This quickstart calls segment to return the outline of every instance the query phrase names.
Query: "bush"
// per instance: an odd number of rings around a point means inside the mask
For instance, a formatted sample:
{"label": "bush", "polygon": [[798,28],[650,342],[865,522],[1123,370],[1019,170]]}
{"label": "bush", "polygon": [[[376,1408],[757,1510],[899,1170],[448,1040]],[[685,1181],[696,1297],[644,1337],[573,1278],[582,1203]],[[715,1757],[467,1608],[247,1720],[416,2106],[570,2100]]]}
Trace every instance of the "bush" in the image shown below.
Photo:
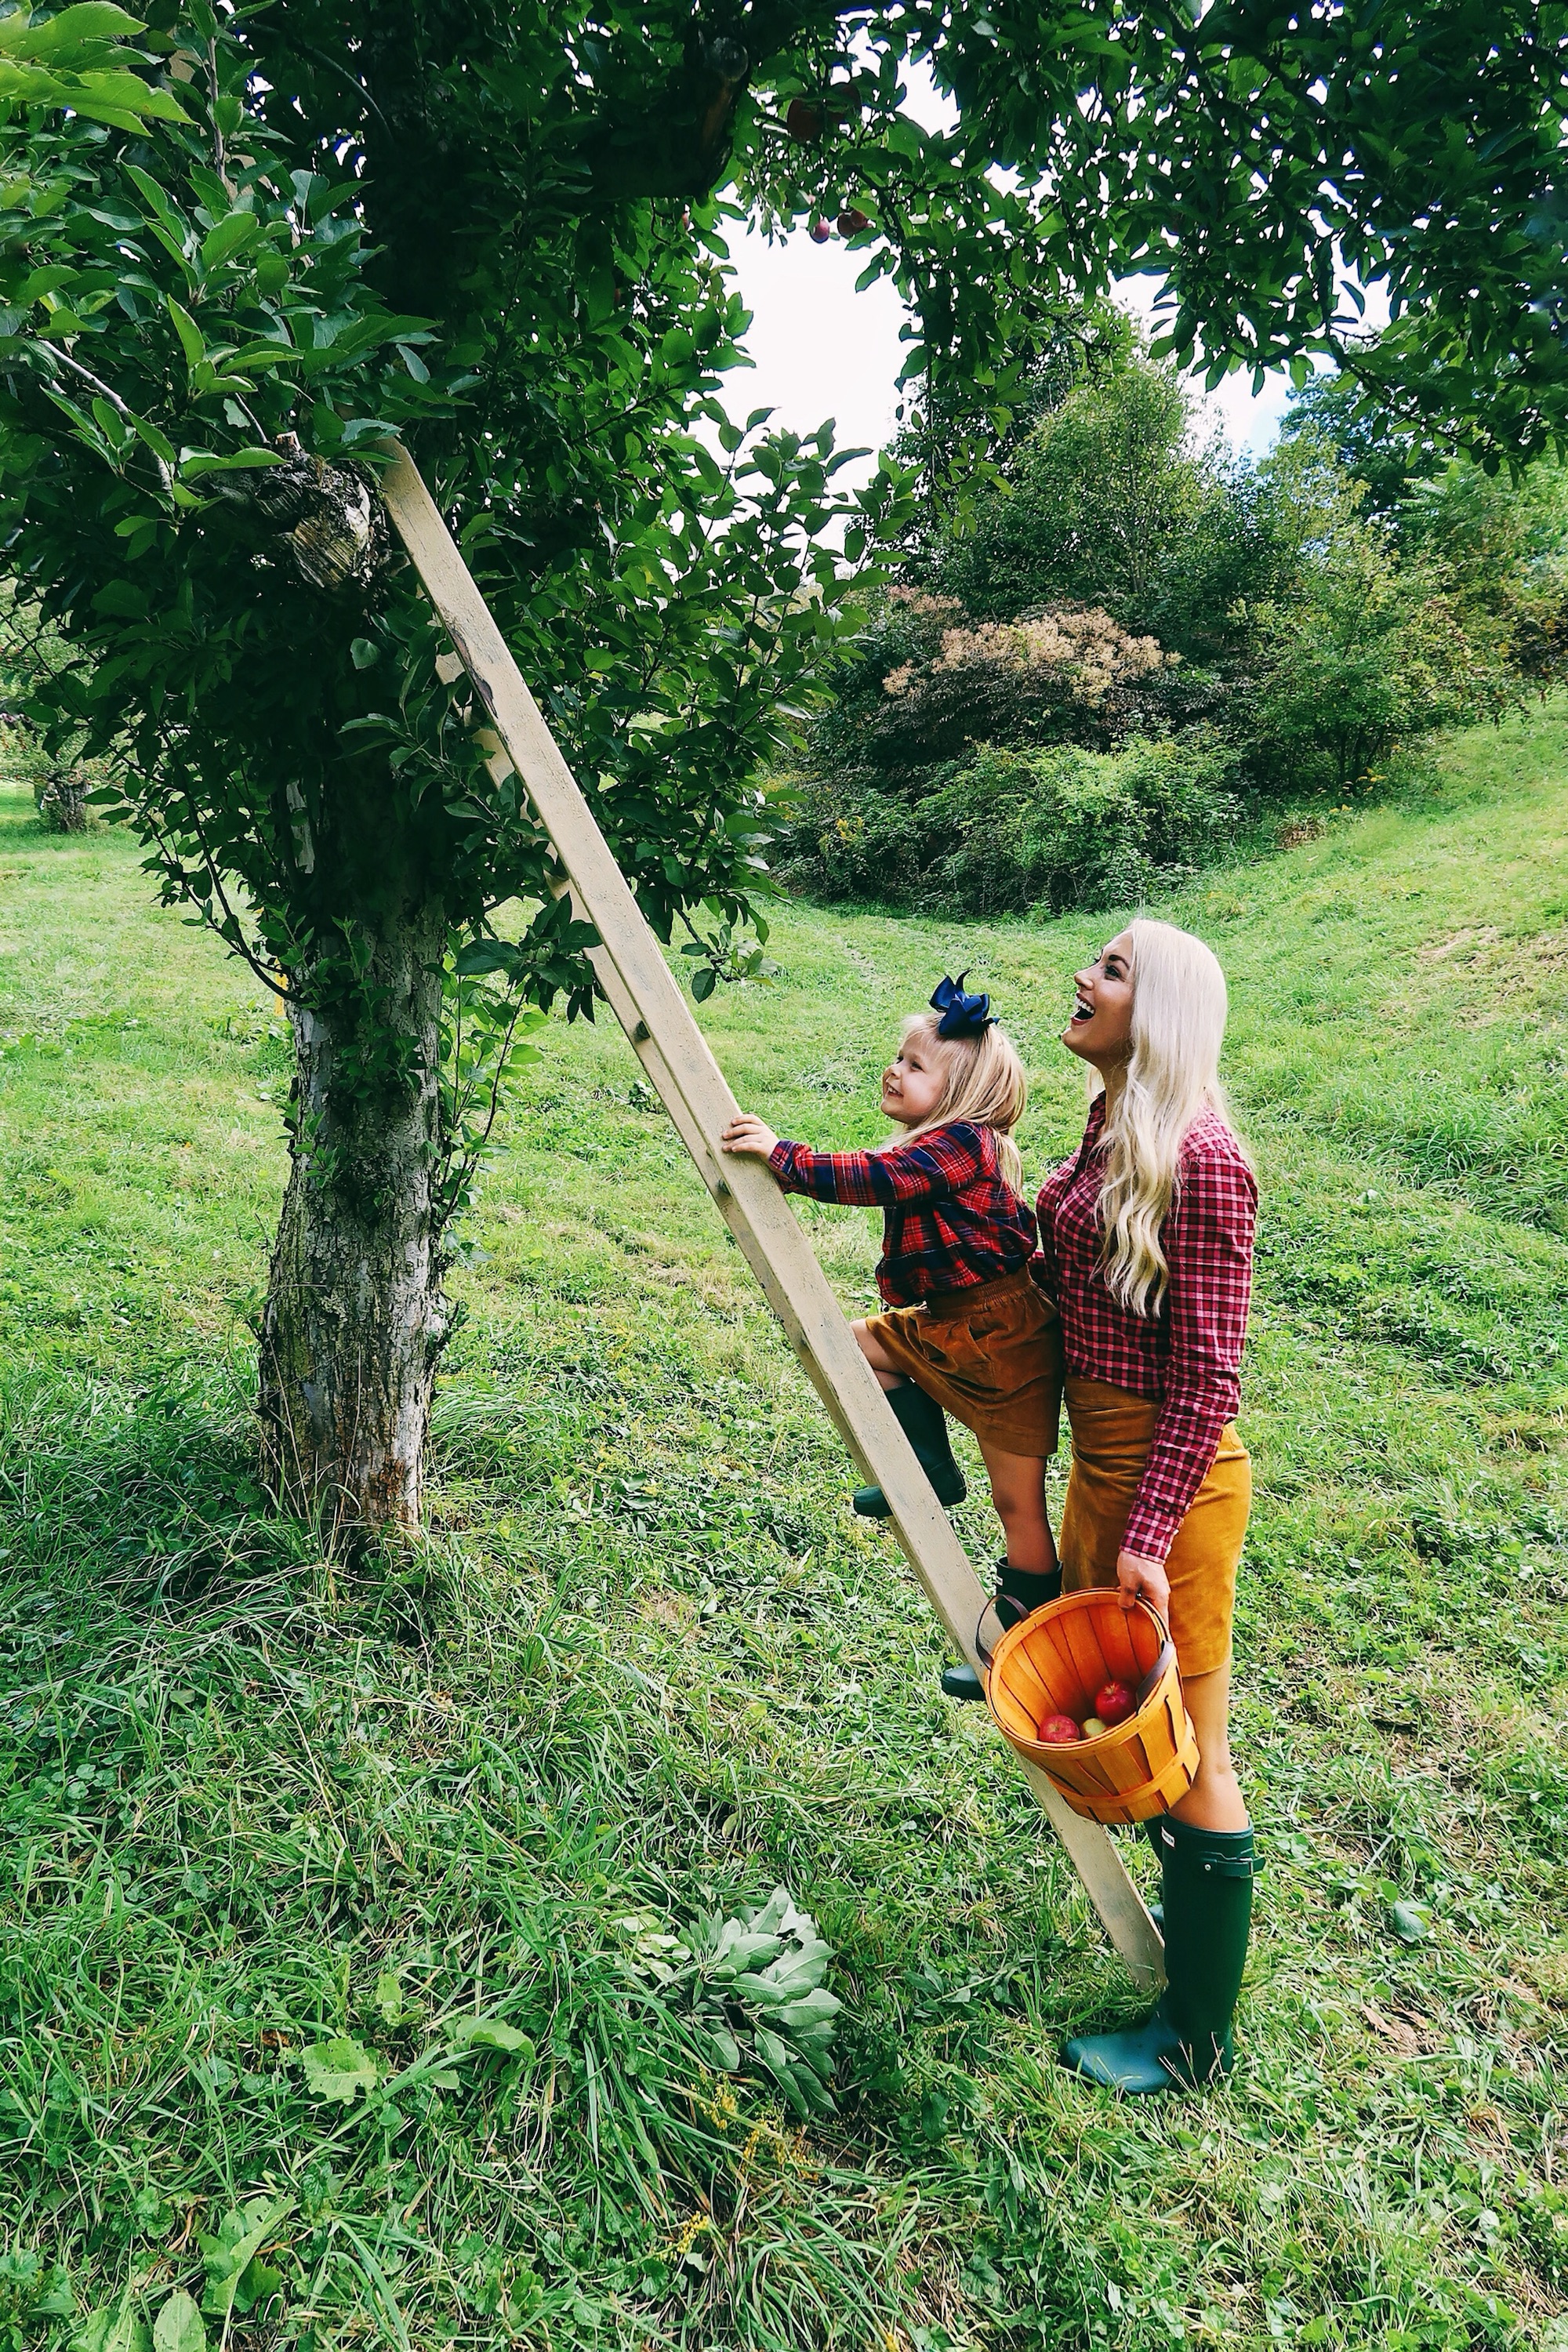
{"label": "bush", "polygon": [[841,778],[807,780],[784,841],[785,877],[826,898],[868,898],[930,911],[985,915],[1131,902],[1211,856],[1237,814],[1235,753],[1209,730],[1193,730],[1174,739],[1133,738],[1110,753],[1067,744],[1031,750],[984,745],[963,767],[952,766],[938,787],[912,799]]}

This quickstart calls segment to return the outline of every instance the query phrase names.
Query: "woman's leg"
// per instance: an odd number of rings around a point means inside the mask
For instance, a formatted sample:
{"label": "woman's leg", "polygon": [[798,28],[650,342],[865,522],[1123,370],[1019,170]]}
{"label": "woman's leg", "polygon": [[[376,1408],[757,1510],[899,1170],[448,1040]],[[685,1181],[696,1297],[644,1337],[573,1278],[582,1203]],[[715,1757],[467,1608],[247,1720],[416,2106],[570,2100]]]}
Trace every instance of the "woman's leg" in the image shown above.
{"label": "woman's leg", "polygon": [[1005,1531],[1006,1563],[1028,1575],[1050,1574],[1057,1570],[1057,1554],[1045,1502],[1046,1457],[1009,1454],[982,1438],[977,1440],[989,1477],[994,1505]]}
{"label": "woman's leg", "polygon": [[1234,1833],[1248,1828],[1248,1811],[1232,1764],[1228,1744],[1228,1699],[1230,1671],[1228,1664],[1206,1674],[1184,1679],[1183,1689],[1187,1711],[1192,1719],[1199,1749],[1199,1767],[1194,1788],[1171,1809],[1176,1818],[1198,1829]]}

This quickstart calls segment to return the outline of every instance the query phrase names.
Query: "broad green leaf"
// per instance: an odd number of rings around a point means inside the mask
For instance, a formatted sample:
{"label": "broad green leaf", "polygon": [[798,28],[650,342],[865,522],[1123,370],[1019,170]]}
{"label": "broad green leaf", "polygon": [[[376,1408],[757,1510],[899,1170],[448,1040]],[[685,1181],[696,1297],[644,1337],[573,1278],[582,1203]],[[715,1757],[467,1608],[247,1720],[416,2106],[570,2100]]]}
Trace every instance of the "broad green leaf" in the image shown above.
{"label": "broad green leaf", "polygon": [[161,2310],[154,2324],[153,2334],[153,2352],[206,2352],[206,2330],[199,2310],[190,2295],[182,2291],[173,2295]]}
{"label": "broad green leaf", "polygon": [[260,234],[261,225],[253,212],[235,211],[218,222],[204,241],[200,250],[203,266],[209,270],[219,267],[255,242]]}
{"label": "broad green leaf", "polygon": [[167,307],[174,325],[188,366],[194,370],[205,356],[206,347],[200,330],[192,317],[173,296],[166,296]]}
{"label": "broad green leaf", "polygon": [[92,600],[92,609],[110,616],[139,619],[145,617],[149,608],[146,593],[130,581],[110,580]]}
{"label": "broad green leaf", "polygon": [[99,2307],[84,2317],[68,2339],[68,2352],[151,2352],[151,2336],[145,2322],[124,2296],[114,2304]]}
{"label": "broad green leaf", "polygon": [[201,2307],[208,2315],[226,2320],[237,2306],[242,2313],[270,2289],[278,2275],[255,2262],[261,2249],[294,2208],[291,2200],[258,2197],[247,2201],[244,2208],[226,2216],[215,2236],[202,2236],[198,2242],[209,2275]]}
{"label": "broad green leaf", "polygon": [[180,471],[183,478],[195,479],[212,473],[258,469],[278,466],[286,462],[278,452],[259,447],[247,447],[226,455],[196,450],[181,457]]}
{"label": "broad green leaf", "polygon": [[302,2054],[301,2063],[308,2090],[321,2099],[346,2104],[352,2103],[361,2090],[370,2092],[379,2079],[380,2070],[376,2058],[351,2037],[342,2036],[309,2047]]}
{"label": "broad green leaf", "polygon": [[535,2045],[529,2036],[498,2019],[481,2017],[460,2021],[450,2032],[453,2049],[479,2048],[500,2051],[508,2054],[532,2057]]}

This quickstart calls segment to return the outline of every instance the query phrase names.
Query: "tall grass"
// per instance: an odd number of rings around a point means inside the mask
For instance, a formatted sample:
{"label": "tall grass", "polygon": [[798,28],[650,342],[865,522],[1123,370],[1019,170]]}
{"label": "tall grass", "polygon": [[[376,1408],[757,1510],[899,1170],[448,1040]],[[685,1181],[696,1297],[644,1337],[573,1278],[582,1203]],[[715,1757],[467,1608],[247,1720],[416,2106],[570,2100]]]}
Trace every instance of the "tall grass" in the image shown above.
{"label": "tall grass", "polygon": [[[1263,1171],[1267,1212],[1246,1425],[1260,1483],[1238,1622],[1238,1747],[1268,1857],[1235,2085],[1202,2100],[1122,2108],[1056,2069],[1058,2037],[1134,2003],[1038,1813],[983,1727],[936,1696],[937,1635],[884,1535],[847,1515],[848,1470],[616,1038],[556,1031],[488,1183],[438,1414],[431,1533],[412,1553],[344,1570],[255,1488],[245,1324],[279,1188],[278,1040],[241,977],[144,899],[132,856],[117,836],[45,837],[18,795],[0,843],[0,2330],[13,2345],[179,2351],[187,2294],[211,2345],[788,2347],[1150,2352],[1162,2344],[1511,2347],[1568,2344],[1563,1923],[1565,1247],[1554,1217],[1563,981],[1549,950],[1504,957],[1560,924],[1568,764],[1554,716],[1456,745],[1422,803],[1359,815],[1278,860],[1217,876],[1170,909],[1215,940],[1234,981],[1237,1088]],[[813,1139],[868,1140],[886,1038],[943,969],[972,963],[1028,1045],[1039,1080],[1026,1153],[1036,1169],[1072,1140],[1082,1097],[1050,1044],[1093,925],[948,927],[793,908],[774,935],[784,977],[704,1013],[743,1099]],[[785,1883],[836,1952],[836,2113],[800,2124],[763,2067],[711,2063],[665,1940]],[[847,1303],[868,1296],[872,1223],[806,1213]],[[323,2095],[323,2048],[343,2043],[350,2095]],[[248,2213],[265,2232],[224,2315]],[[976,1559],[993,1543],[985,1509],[960,1515]],[[1417,1138],[1471,1134],[1472,1158]]]}

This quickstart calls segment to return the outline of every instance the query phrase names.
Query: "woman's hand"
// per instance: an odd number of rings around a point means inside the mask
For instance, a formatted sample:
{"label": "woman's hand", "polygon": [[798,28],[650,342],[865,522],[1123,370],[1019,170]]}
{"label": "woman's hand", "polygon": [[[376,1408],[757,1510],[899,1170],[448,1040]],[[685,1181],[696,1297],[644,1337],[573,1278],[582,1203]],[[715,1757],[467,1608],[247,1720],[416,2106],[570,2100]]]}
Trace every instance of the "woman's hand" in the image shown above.
{"label": "woman's hand", "polygon": [[1155,1610],[1163,1622],[1167,1622],[1170,1593],[1169,1579],[1162,1563],[1124,1549],[1118,1554],[1117,1568],[1121,1606],[1125,1612],[1131,1612],[1137,1599],[1141,1596]]}
{"label": "woman's hand", "polygon": [[768,1160],[777,1145],[778,1138],[758,1117],[740,1112],[726,1125],[721,1139],[723,1149],[728,1152]]}

